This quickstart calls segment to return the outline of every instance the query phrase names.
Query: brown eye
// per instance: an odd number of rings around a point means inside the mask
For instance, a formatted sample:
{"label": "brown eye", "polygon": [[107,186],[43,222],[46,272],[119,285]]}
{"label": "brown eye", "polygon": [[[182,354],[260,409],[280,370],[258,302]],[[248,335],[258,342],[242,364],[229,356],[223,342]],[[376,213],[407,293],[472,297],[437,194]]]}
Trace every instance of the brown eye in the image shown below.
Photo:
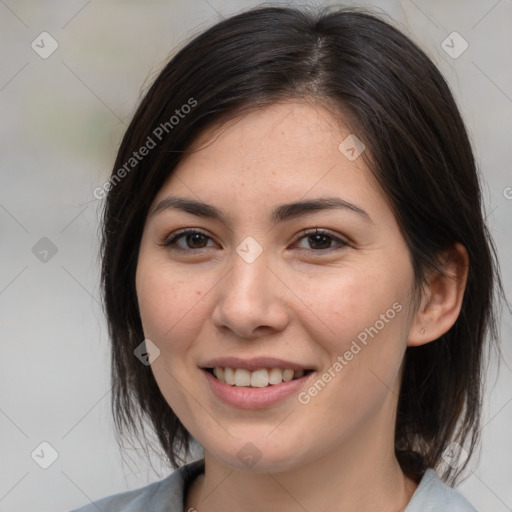
{"label": "brown eye", "polygon": [[199,250],[207,247],[207,242],[211,238],[201,232],[196,230],[186,230],[178,233],[163,244],[161,244],[170,249],[187,250]]}
{"label": "brown eye", "polygon": [[312,253],[331,252],[330,249],[342,249],[349,245],[348,242],[325,231],[319,229],[306,233],[298,240],[301,241],[306,240],[309,247],[302,247],[306,253]]}
{"label": "brown eye", "polygon": [[313,249],[326,249],[330,247],[331,246],[332,238],[326,235],[318,235],[314,234],[316,235],[309,235],[308,237],[310,244],[311,245]]}
{"label": "brown eye", "polygon": [[189,248],[203,248],[204,246],[204,242],[206,241],[206,237],[203,235],[199,233],[194,233],[196,234],[189,234],[185,235],[185,237],[186,243]]}

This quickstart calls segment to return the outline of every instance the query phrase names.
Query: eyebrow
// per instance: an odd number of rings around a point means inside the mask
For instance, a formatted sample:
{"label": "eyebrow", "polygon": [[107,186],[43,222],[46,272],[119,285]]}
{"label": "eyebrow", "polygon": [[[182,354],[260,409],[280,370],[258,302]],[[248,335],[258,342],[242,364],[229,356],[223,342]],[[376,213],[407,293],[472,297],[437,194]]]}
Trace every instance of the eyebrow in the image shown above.
{"label": "eyebrow", "polygon": [[[359,207],[338,197],[324,197],[310,200],[301,201],[280,205],[273,210],[270,217],[271,222],[274,224],[302,216],[312,212],[325,210],[340,209],[347,210],[356,213],[368,222],[373,223],[373,221],[367,212]],[[169,196],[158,203],[149,216],[154,216],[169,209],[173,209],[180,210],[201,217],[217,220],[225,224],[228,224],[226,215],[219,209],[211,205],[196,200],[173,196]]]}

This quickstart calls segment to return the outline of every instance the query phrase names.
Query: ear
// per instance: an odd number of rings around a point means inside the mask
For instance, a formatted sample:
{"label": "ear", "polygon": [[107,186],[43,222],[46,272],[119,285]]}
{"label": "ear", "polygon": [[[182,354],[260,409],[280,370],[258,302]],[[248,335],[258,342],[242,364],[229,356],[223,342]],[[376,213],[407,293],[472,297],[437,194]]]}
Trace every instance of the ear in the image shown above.
{"label": "ear", "polygon": [[469,261],[467,251],[462,244],[456,243],[442,254],[439,259],[440,268],[443,272],[435,271],[430,272],[426,280],[427,282],[423,289],[421,304],[414,316],[408,340],[408,346],[419,346],[437,339],[447,332],[454,324],[458,317],[461,309],[467,278]]}

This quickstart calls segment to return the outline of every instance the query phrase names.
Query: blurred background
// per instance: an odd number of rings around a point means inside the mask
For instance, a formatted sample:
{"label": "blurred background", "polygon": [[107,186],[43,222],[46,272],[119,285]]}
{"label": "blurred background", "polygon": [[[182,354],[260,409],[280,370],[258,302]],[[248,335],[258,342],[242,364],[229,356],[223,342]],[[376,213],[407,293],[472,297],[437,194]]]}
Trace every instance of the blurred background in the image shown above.
{"label": "blurred background", "polygon": [[[109,178],[119,141],[145,89],[178,46],[223,18],[259,4],[255,1],[229,0],[124,1],[80,0],[56,1],[0,0],[1,69],[0,74],[1,128],[0,247],[0,322],[2,333],[0,368],[0,512],[61,512],[117,492],[137,488],[166,476],[171,470],[154,457],[151,463],[132,449],[123,458],[114,437],[110,412],[109,356],[107,335],[99,295],[98,225],[102,203],[92,192]],[[399,1],[391,0],[376,2],[342,2],[346,5],[361,5],[386,14],[433,59],[448,80],[468,126],[483,179],[488,222],[497,245],[509,302],[512,285],[512,169],[512,58],[512,0]],[[511,318],[505,310],[501,328],[505,360],[498,374],[495,362],[490,365],[482,431],[483,449],[458,489],[482,512],[512,511],[512,377]],[[331,5],[341,2],[294,2],[294,4]]]}

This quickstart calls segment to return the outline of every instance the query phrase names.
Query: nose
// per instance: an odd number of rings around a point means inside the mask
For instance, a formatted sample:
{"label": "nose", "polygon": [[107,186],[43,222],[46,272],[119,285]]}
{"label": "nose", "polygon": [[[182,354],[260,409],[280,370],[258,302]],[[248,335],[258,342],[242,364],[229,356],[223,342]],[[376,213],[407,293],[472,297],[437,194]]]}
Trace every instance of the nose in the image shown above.
{"label": "nose", "polygon": [[248,263],[237,254],[234,257],[234,262],[227,274],[217,286],[217,300],[212,317],[214,325],[221,330],[230,331],[234,337],[246,339],[255,339],[262,336],[267,336],[284,330],[289,322],[289,311],[286,301],[287,287],[270,268],[263,252],[253,263]]}

